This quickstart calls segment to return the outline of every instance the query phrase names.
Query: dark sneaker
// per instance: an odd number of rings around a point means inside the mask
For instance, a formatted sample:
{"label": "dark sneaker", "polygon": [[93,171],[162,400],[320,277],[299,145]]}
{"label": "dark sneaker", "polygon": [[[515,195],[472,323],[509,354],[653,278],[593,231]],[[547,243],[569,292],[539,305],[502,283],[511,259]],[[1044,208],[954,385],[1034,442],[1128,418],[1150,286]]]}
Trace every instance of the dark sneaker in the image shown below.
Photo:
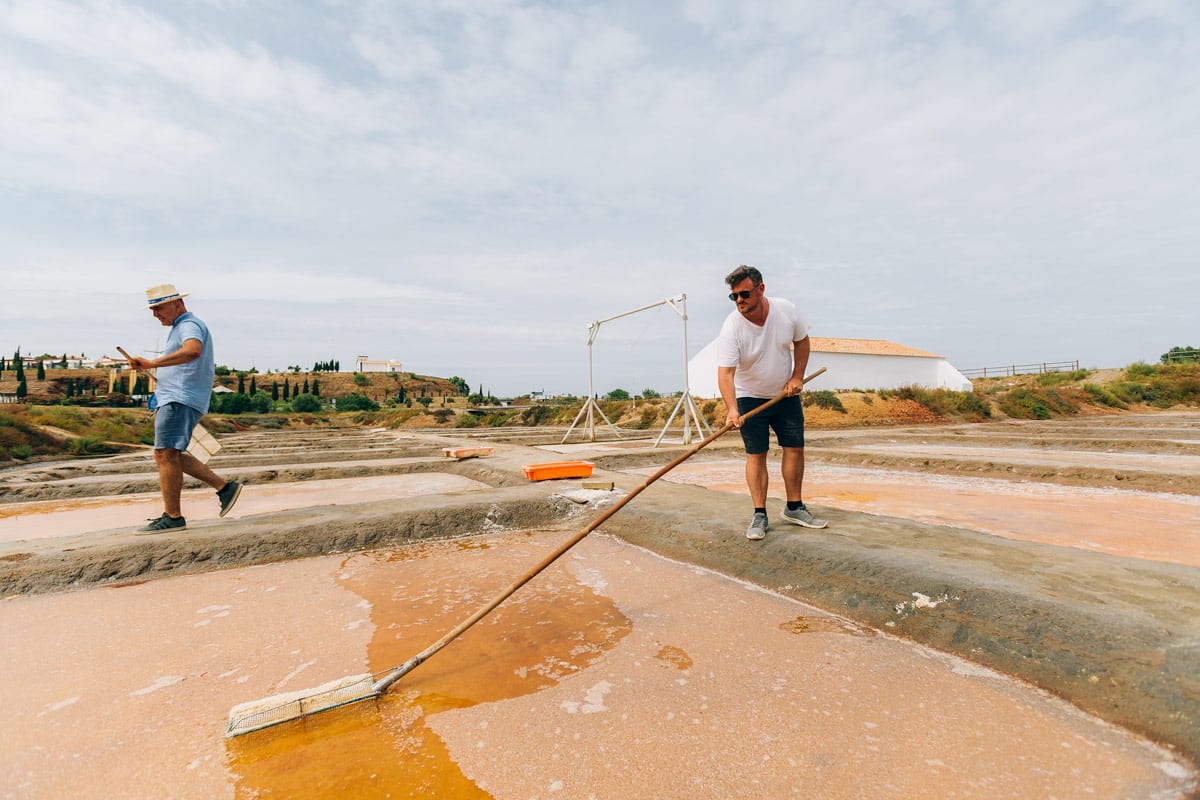
{"label": "dark sneaker", "polygon": [[768,528],[768,520],[767,515],[761,512],[755,512],[752,520],[746,531],[746,538],[752,540],[760,540],[765,538]]}
{"label": "dark sneaker", "polygon": [[224,517],[232,508],[236,502],[241,492],[243,486],[240,482],[229,480],[222,490],[218,491],[217,494],[220,504],[220,511],[219,516]]}
{"label": "dark sneaker", "polygon": [[810,528],[825,528],[828,523],[824,520],[813,516],[804,506],[794,510],[789,510],[785,508],[783,515],[784,519],[795,524]]}
{"label": "dark sneaker", "polygon": [[186,521],[184,517],[170,517],[165,512],[158,518],[149,520],[149,524],[138,529],[136,533],[154,533],[172,530],[181,530],[186,528]]}

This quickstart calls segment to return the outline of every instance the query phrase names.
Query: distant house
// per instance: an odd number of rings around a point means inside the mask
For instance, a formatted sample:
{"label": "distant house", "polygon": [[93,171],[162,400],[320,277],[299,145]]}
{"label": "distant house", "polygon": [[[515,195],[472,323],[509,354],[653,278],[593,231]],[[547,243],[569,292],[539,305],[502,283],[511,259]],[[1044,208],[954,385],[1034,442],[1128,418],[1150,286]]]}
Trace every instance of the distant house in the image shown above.
{"label": "distant house", "polygon": [[[891,389],[912,385],[928,388],[942,388],[959,391],[970,391],[972,383],[941,356],[887,340],[811,337],[811,352],[808,367],[809,374],[824,366],[827,371],[810,384],[813,389],[838,390],[862,389],[867,390]],[[695,397],[718,397],[716,339],[689,360],[688,369],[690,388]]]}
{"label": "distant house", "polygon": [[366,356],[361,355],[356,358],[355,367],[355,372],[390,372],[395,373],[402,371],[402,363],[397,360],[376,360],[370,359]]}

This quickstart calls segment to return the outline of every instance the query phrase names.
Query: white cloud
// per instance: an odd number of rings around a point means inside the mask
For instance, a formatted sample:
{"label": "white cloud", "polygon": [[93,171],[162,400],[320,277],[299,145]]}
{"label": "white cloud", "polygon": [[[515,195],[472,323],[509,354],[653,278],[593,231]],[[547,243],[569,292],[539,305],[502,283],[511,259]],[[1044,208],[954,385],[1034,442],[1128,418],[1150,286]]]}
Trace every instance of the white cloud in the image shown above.
{"label": "white cloud", "polygon": [[[720,278],[736,263],[758,263],[775,290],[809,304],[820,334],[929,338],[905,342],[974,364],[1078,357],[1116,364],[1154,356],[1186,337],[1191,311],[1172,305],[1197,294],[1200,89],[1191,79],[1200,53],[1200,8],[1188,2],[961,3],[939,0],[780,3],[691,0],[676,4],[503,2],[299,3],[285,26],[254,4],[177,9],[118,2],[21,2],[0,8],[0,268],[27,309],[0,322],[0,339],[100,335],[93,298],[129,306],[141,326],[137,294],[155,279],[190,283],[223,330],[224,358],[279,365],[376,351],[476,382],[465,362],[498,391],[526,389],[534,377],[510,373],[542,363],[563,383],[545,389],[578,391],[586,322],[686,291],[697,350],[728,311]],[[675,333],[609,333],[641,374],[675,374]],[[225,313],[270,296],[270,318]],[[1038,315],[1035,336],[1011,329],[1017,310]],[[58,307],[44,302],[47,281],[72,288]],[[1116,342],[1109,331],[1117,316],[1129,327]],[[1079,353],[1046,353],[1047,341]],[[1141,315],[1131,301],[1158,308]]]}

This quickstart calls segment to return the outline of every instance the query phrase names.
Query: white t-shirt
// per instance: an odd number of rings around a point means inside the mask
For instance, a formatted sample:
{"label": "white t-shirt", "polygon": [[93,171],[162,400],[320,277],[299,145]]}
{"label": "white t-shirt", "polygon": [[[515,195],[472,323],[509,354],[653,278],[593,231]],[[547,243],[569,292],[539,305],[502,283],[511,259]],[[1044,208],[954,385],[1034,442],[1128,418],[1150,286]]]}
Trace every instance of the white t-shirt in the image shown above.
{"label": "white t-shirt", "polygon": [[800,314],[795,305],[786,299],[767,297],[768,315],[762,327],[751,323],[735,309],[725,320],[718,338],[717,350],[719,367],[735,367],[734,384],[736,397],[770,398],[781,392],[794,370],[793,344],[807,337],[810,325]]}

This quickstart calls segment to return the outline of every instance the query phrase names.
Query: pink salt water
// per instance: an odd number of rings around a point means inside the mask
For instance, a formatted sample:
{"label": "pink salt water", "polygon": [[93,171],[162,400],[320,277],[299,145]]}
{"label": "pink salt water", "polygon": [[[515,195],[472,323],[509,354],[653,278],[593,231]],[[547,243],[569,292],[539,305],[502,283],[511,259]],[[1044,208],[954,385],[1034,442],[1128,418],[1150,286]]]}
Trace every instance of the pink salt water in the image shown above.
{"label": "pink salt water", "polygon": [[[1069,486],[1052,484],[820,465],[809,467],[805,477],[805,501],[814,505],[899,517],[927,523],[961,527],[1003,537],[1087,549],[1114,555],[1200,566],[1200,496]],[[663,479],[747,495],[742,458],[683,463]],[[783,499],[783,485],[778,461],[769,461],[771,497]],[[641,474],[652,474],[653,468],[634,470]]]}
{"label": "pink salt water", "polygon": [[[281,483],[251,484],[245,487],[229,518],[244,517],[289,509],[370,502],[432,494],[487,489],[487,485],[461,476],[444,473],[408,474]],[[0,542],[57,537],[76,533],[138,527],[162,513],[161,496],[157,492],[129,495],[65,499],[0,505]],[[218,518],[219,506],[212,491],[206,488],[185,490],[182,494],[184,516],[191,522]]]}
{"label": "pink salt water", "polygon": [[55,595],[16,597],[0,602],[2,701],[0,705],[0,795],[7,797],[143,798],[360,797],[522,798],[935,797],[1180,797],[1195,783],[1187,767],[1169,753],[1006,677],[913,644],[867,630],[792,600],[593,534],[473,629],[400,681],[386,697],[235,739],[223,739],[227,711],[238,703],[399,664],[465,618],[572,533],[575,529],[482,536],[385,552],[332,556]]}

